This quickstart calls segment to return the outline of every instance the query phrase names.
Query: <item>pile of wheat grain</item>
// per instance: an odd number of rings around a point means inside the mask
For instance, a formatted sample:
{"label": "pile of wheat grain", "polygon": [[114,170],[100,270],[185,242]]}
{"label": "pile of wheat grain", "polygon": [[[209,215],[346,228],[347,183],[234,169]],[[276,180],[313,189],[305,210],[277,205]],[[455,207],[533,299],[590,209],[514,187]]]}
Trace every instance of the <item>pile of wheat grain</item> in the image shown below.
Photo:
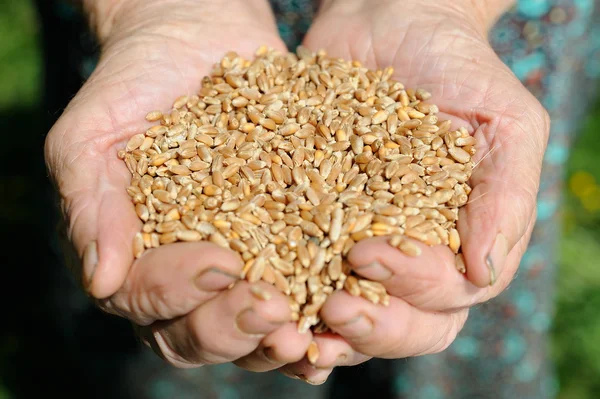
{"label": "pile of wheat grain", "polygon": [[[418,256],[421,248],[406,236],[430,245],[448,245],[457,255],[457,269],[465,272],[456,225],[459,207],[466,204],[471,189],[467,183],[472,172],[475,141],[465,129],[451,130],[451,122],[437,119],[438,107],[426,102],[431,96],[423,90],[412,90],[392,79],[393,69],[370,71],[359,63],[330,58],[323,51],[315,54],[301,48],[296,53],[283,54],[262,47],[251,62],[229,52],[203,81],[199,94],[177,98],[170,113],[150,112],[145,119],[159,124],[131,138],[120,154],[133,176],[128,190],[144,228],[134,239],[135,258],[148,249],[179,241],[206,240],[239,253],[245,264],[242,275],[250,282],[262,280],[272,284],[289,297],[291,311],[300,331],[327,329],[319,320],[319,312],[330,293],[342,289],[376,303],[388,304],[389,298],[382,284],[352,276],[343,258],[358,241],[377,236],[391,236],[388,242],[408,256]],[[267,293],[254,287],[254,294],[267,300]]]}

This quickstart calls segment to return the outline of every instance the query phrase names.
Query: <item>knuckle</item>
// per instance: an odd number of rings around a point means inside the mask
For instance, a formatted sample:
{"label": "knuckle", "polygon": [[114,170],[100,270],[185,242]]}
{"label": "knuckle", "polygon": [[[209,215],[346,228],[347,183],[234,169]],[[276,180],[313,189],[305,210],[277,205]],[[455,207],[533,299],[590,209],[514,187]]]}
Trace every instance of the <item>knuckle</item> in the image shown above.
{"label": "knuckle", "polygon": [[541,103],[538,99],[531,95],[531,102],[528,113],[528,122],[534,130],[541,133],[538,137],[542,139],[541,141],[535,142],[541,151],[546,147],[550,132],[551,118],[548,111]]}
{"label": "knuckle", "polygon": [[535,123],[541,126],[544,132],[548,132],[550,128],[551,124],[551,118],[549,112],[539,100],[531,94],[531,103],[530,110],[531,108],[530,114],[537,116],[538,120]]}
{"label": "knuckle", "polygon": [[117,316],[128,319],[132,319],[134,321],[129,315],[130,313],[128,308],[120,303],[117,296],[112,297],[103,299],[95,299],[95,303],[98,308],[105,313]]}
{"label": "knuckle", "polygon": [[180,314],[173,314],[171,303],[176,302],[173,297],[180,294],[169,289],[166,284],[157,284],[149,288],[147,283],[141,278],[139,271],[139,259],[133,265],[125,282],[118,291],[110,299],[113,307],[119,311],[129,319],[140,325],[148,325],[157,320],[168,320]]}
{"label": "knuckle", "polygon": [[146,292],[142,292],[140,296],[140,310],[146,314],[152,316],[157,319],[166,319],[171,318],[171,312],[170,305],[173,301],[172,297],[176,294],[168,290],[168,287],[160,285]]}
{"label": "knuckle", "polygon": [[108,299],[99,299],[95,300],[95,303],[98,308],[102,311],[109,314],[120,315],[119,312],[114,305],[111,299],[107,298]]}
{"label": "knuckle", "polygon": [[198,348],[198,354],[206,364],[218,364],[234,360],[241,356],[235,352],[235,347],[227,336],[227,331],[223,334],[215,334],[210,332],[200,331],[195,331],[193,334],[193,346]]}
{"label": "knuckle", "polygon": [[440,338],[432,347],[427,353],[430,354],[434,354],[442,352],[446,350],[455,340],[459,333],[462,329],[465,323],[468,316],[468,311],[466,310],[461,312],[450,314],[450,319],[446,326],[446,328],[444,332]]}
{"label": "knuckle", "polygon": [[353,340],[352,345],[357,350],[363,355],[370,357],[390,358],[390,354],[402,354],[402,358],[408,353],[414,352],[411,347],[415,343],[405,338],[410,336],[410,329],[399,329],[389,336],[382,339],[379,337],[368,335],[366,337]]}
{"label": "knuckle", "polygon": [[190,361],[180,350],[162,330],[156,331],[152,331],[150,327],[146,327],[147,332],[144,334],[154,352],[166,362],[170,365],[179,368],[193,368],[202,367],[202,363]]}
{"label": "knuckle", "polygon": [[250,292],[250,285],[246,280],[237,281],[232,288],[222,294],[223,298],[224,310],[230,314],[236,312],[236,313],[241,309],[252,308],[259,314],[268,313],[268,311],[272,305],[270,304],[271,300],[267,301],[263,301],[263,303],[255,303],[255,302]]}
{"label": "knuckle", "polygon": [[276,358],[282,363],[288,364],[297,362],[301,360],[306,354],[305,347],[298,345],[288,347],[285,351],[276,351]]}
{"label": "knuckle", "polygon": [[445,298],[447,294],[445,291],[446,286],[441,278],[442,274],[433,274],[420,274],[413,277],[410,283],[411,290],[404,295],[402,295],[402,299],[414,306],[425,309],[426,308],[434,308],[441,298]]}
{"label": "knuckle", "polygon": [[110,297],[105,299],[100,299],[96,300],[97,306],[104,312],[125,318],[141,326],[147,326],[156,320],[149,314],[148,310],[151,303],[148,299],[146,294],[137,292],[135,288],[131,287],[131,283],[126,283],[121,289]]}
{"label": "knuckle", "polygon": [[136,287],[119,296],[118,306],[128,314],[129,318],[142,325],[147,325],[156,320],[168,318],[163,316],[168,313],[168,309],[167,300],[168,296],[162,287],[158,287],[151,290],[146,290]]}
{"label": "knuckle", "polygon": [[544,129],[547,134],[549,134],[549,131],[551,127],[551,118],[549,113],[546,108],[542,107],[542,112],[544,124]]}
{"label": "knuckle", "polygon": [[492,112],[491,124],[497,127],[496,132],[502,131],[502,135],[493,133],[492,137],[488,140],[498,146],[502,146],[506,145],[511,146],[515,145],[524,146],[541,159],[549,137],[550,123],[550,117],[548,112],[535,96],[525,89],[519,81],[518,88],[514,89],[523,93],[517,97],[502,101],[502,107]]}

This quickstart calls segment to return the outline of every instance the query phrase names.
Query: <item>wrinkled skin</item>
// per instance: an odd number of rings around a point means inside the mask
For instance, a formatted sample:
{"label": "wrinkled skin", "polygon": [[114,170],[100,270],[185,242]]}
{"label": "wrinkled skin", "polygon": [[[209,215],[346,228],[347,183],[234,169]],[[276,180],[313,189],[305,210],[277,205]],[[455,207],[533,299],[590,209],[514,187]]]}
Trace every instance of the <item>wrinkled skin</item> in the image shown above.
{"label": "wrinkled skin", "polygon": [[[265,302],[252,297],[246,282],[238,282],[232,290],[226,290],[242,266],[235,254],[207,243],[188,244],[177,243],[149,251],[133,263],[131,239],[141,226],[125,191],[131,175],[116,154],[130,136],[151,126],[142,118],[149,109],[166,110],[178,95],[195,93],[212,65],[229,49],[248,57],[262,44],[284,50],[269,12],[259,7],[225,20],[217,8],[204,4],[196,14],[191,4],[185,13],[172,8],[146,7],[147,16],[136,13],[120,31],[117,23],[112,36],[105,42],[101,63],[48,135],[46,150],[47,164],[60,192],[70,240],[83,263],[74,266],[88,292],[104,310],[131,319],[142,338],[168,362],[179,367],[231,362],[254,372],[278,369],[285,374],[316,384],[324,382],[335,366],[354,365],[373,357],[398,358],[441,352],[452,342],[465,323],[470,307],[496,297],[510,284],[527,245],[535,220],[535,200],[549,127],[548,114],[496,56],[485,39],[485,25],[458,9],[421,2],[418,10],[412,1],[353,2],[354,7],[339,7],[341,0],[326,2],[304,41],[310,50],[326,49],[330,55],[362,61],[368,68],[394,66],[394,78],[408,86],[428,89],[445,117],[473,132],[478,141],[477,166],[471,179],[473,190],[469,204],[461,210],[459,225],[468,272],[464,276],[455,271],[454,256],[447,247],[422,247],[423,255],[410,259],[380,238],[361,242],[349,253],[349,262],[359,275],[382,282],[392,296],[389,307],[377,306],[339,291],[329,299],[320,314],[336,334],[298,334],[290,318],[285,297],[264,283],[274,298]],[[314,367],[303,357],[312,338],[316,340],[322,353]],[[491,284],[490,262],[493,266],[495,281]]]}
{"label": "wrinkled skin", "polygon": [[[423,255],[416,259],[407,257],[386,245],[385,240],[375,239],[358,243],[349,254],[349,260],[358,274],[382,282],[393,297],[388,308],[374,305],[345,293],[336,293],[324,306],[321,316],[344,340],[334,337],[316,337],[320,347],[348,345],[341,360],[323,355],[316,364],[320,369],[309,366],[305,360],[284,369],[291,374],[299,374],[315,383],[324,382],[335,364],[354,364],[365,360],[365,356],[399,358],[439,352],[451,343],[464,324],[470,307],[495,297],[507,287],[515,274],[530,237],[536,218],[536,200],[543,156],[547,143],[549,124],[547,112],[498,58],[486,40],[486,25],[450,1],[441,6],[433,2],[390,1],[386,2],[355,2],[353,7],[342,1],[323,8],[305,39],[304,45],[313,50],[324,48],[332,56],[361,61],[370,68],[384,68],[391,64],[395,69],[394,78],[411,87],[423,87],[433,94],[431,101],[439,106],[442,118],[453,120],[455,126],[465,126],[478,140],[476,162],[480,162],[472,175],[471,184],[473,188],[468,205],[460,211],[458,227],[463,243],[463,250],[468,270],[465,277],[457,273],[450,250],[442,246],[431,248],[422,246]],[[495,281],[492,286],[487,259],[493,264]],[[494,242],[500,243],[492,250]],[[496,238],[500,232],[504,238]]]}

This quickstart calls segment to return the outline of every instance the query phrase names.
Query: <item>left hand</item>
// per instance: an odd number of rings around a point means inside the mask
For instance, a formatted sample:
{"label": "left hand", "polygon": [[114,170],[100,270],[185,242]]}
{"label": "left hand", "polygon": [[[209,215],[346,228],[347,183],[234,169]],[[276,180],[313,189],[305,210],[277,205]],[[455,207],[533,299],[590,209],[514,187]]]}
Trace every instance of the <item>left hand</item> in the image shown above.
{"label": "left hand", "polygon": [[[199,367],[206,364],[234,363],[253,372],[274,369],[302,358],[311,341],[311,334],[299,334],[291,321],[288,300],[276,288],[261,282],[264,290],[271,293],[271,300],[263,301],[253,295],[249,283],[237,280],[243,265],[238,255],[209,242],[181,242],[150,249],[134,261],[133,237],[143,228],[127,190],[132,178],[131,173],[117,154],[132,136],[152,127],[143,117],[150,110],[169,110],[178,95],[198,93],[202,79],[229,49],[249,59],[262,44],[282,50],[286,49],[278,36],[273,16],[266,0],[91,0],[87,3],[97,25],[102,50],[98,66],[48,134],[45,149],[48,169],[57,187],[66,224],[66,246],[75,253],[72,269],[88,293],[101,309],[129,320],[142,339],[168,363],[178,367]],[[227,8],[235,9],[235,13],[223,12]]]}
{"label": "left hand", "polygon": [[390,65],[395,68],[394,78],[412,88],[422,87],[433,94],[431,101],[440,107],[440,119],[452,119],[454,127],[465,126],[478,140],[476,162],[482,161],[475,169],[471,179],[472,191],[468,205],[461,209],[458,225],[467,267],[466,276],[456,271],[454,254],[446,246],[428,247],[422,245],[422,256],[411,259],[390,246],[383,237],[361,242],[354,247],[348,258],[355,272],[366,278],[382,282],[392,296],[389,307],[374,304],[341,291],[332,296],[321,311],[321,317],[336,334],[322,334],[315,337],[322,354],[314,367],[305,360],[284,367],[282,371],[315,384],[324,382],[335,366],[359,364],[373,357],[400,358],[441,352],[451,344],[466,321],[469,308],[499,295],[512,281],[527,245],[536,219],[536,200],[543,158],[549,131],[549,115],[496,55],[486,39],[488,30],[501,10],[481,9],[469,0],[442,2],[435,0],[360,0],[349,3],[342,0],[323,0],[319,14],[303,44],[311,50],[325,49],[331,56],[361,61],[366,67],[382,69]]}

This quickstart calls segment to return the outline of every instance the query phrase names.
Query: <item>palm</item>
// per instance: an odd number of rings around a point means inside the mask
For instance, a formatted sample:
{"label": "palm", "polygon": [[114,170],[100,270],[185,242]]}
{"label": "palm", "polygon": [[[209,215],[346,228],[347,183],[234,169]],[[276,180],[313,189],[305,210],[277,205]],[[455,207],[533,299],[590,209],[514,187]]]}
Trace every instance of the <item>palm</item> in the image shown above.
{"label": "palm", "polygon": [[248,58],[262,43],[269,43],[275,47],[281,47],[280,40],[267,32],[249,31],[242,40],[232,34],[191,44],[172,37],[163,37],[157,40],[155,35],[128,37],[112,47],[102,59],[97,68],[49,134],[46,152],[49,166],[59,185],[63,209],[69,220],[69,236],[81,256],[86,245],[93,239],[97,239],[101,258],[110,266],[95,288],[101,297],[111,295],[123,282],[131,264],[132,238],[141,226],[125,190],[132,177],[123,162],[116,157],[117,152],[132,135],[145,131],[151,125],[143,119],[147,112],[154,110],[168,111],[177,96],[197,94],[202,79],[223,55],[223,49],[234,49]]}
{"label": "palm", "polygon": [[[100,239],[110,236],[115,238],[114,243],[119,246],[112,254],[130,254],[127,243],[135,230],[139,230],[139,224],[123,189],[128,185],[130,174],[119,159],[115,157],[116,152],[131,135],[144,131],[145,123],[143,116],[151,109],[168,109],[168,103],[178,95],[187,92],[199,79],[196,74],[203,68],[190,57],[182,63],[175,59],[158,56],[149,62],[144,60],[146,48],[139,46],[128,50],[127,58],[110,59],[102,63],[79,94],[63,117],[50,133],[51,140],[60,131],[64,132],[58,145],[66,142],[68,147],[63,150],[61,164],[65,166],[61,173],[61,182],[68,187],[61,187],[64,211],[72,218],[81,213],[87,213],[97,220],[98,233],[84,230],[93,226],[76,224],[70,226],[84,231],[71,231],[70,235],[78,248],[82,248],[92,235],[98,234]],[[198,65],[196,71],[192,68],[184,72],[180,67],[175,70],[174,65]],[[49,147],[49,154],[57,153]],[[75,186],[73,193],[69,185]],[[97,218],[101,214],[105,216]]]}
{"label": "palm", "polygon": [[[361,61],[366,67],[382,69],[393,65],[395,79],[412,88],[424,88],[433,94],[432,102],[439,106],[441,118],[452,119],[454,127],[465,126],[478,140],[475,170],[470,183],[473,188],[470,201],[461,211],[458,225],[467,266],[467,280],[455,270],[454,257],[448,248],[440,246],[424,250],[419,258],[408,258],[389,246],[385,240],[373,239],[358,243],[347,256],[355,271],[364,277],[382,282],[392,296],[389,309],[371,306],[364,301],[342,293],[333,294],[321,311],[321,317],[353,348],[346,364],[357,364],[370,356],[398,358],[439,352],[450,344],[465,322],[469,307],[498,295],[511,281],[529,239],[535,218],[535,197],[538,187],[541,162],[547,138],[548,122],[540,105],[501,62],[478,31],[459,15],[439,15],[453,7],[431,6],[432,10],[425,10],[425,2],[396,2],[347,2],[329,2],[334,5],[321,11],[303,43],[311,50],[325,49],[331,56]],[[301,372],[315,380],[325,379],[329,371],[314,372],[304,361],[287,367],[292,372]],[[317,336],[320,347],[342,347],[339,337]],[[497,268],[498,282],[490,287],[490,269]]]}
{"label": "palm", "polygon": [[[506,228],[505,235],[519,235],[524,237],[509,255],[515,269],[529,239],[525,233],[531,231],[537,187],[544,144],[543,140],[545,123],[541,114],[536,112],[537,102],[501,62],[483,38],[472,29],[451,19],[421,18],[417,23],[391,8],[374,7],[366,19],[364,13],[352,15],[323,15],[311,29],[304,44],[312,48],[326,48],[331,55],[358,60],[373,68],[395,67],[394,77],[409,87],[421,87],[433,93],[432,101],[439,106],[442,116],[453,121],[455,125],[467,127],[478,140],[476,160],[487,158],[475,169],[472,179],[473,191],[470,204],[465,207],[459,227],[462,236],[467,238],[464,249],[468,260],[475,263],[485,259],[487,249],[476,237],[485,239],[491,232],[484,232],[502,215],[514,223]],[[535,162],[523,163],[520,173],[527,177],[518,184],[507,188],[502,182],[512,182],[513,166],[520,156],[535,158]],[[479,283],[488,277],[474,268],[469,278]],[[509,196],[517,193],[519,203]],[[327,35],[326,31],[335,31],[336,35]]]}
{"label": "palm", "polygon": [[[263,44],[282,50],[284,45],[275,34],[271,21],[265,22],[248,14],[249,22],[220,21],[211,17],[204,3],[201,14],[190,14],[191,27],[185,34],[175,31],[167,24],[166,30],[131,34],[108,47],[94,73],[47,136],[46,154],[48,166],[58,185],[67,221],[68,233],[79,258],[83,258],[83,274],[87,275],[88,259],[93,261],[91,284],[88,289],[106,311],[125,317],[142,327],[138,329],[142,338],[170,363],[184,367],[241,360],[248,368],[264,368],[264,360],[252,354],[265,336],[273,349],[273,358],[280,362],[281,353],[293,362],[301,357],[308,346],[310,337],[300,337],[289,324],[289,306],[284,296],[270,286],[264,287],[273,297],[269,302],[259,303],[251,294],[248,284],[238,282],[232,290],[226,290],[236,280],[242,265],[238,256],[209,243],[177,243],[150,251],[133,263],[132,238],[142,228],[126,190],[132,176],[123,161],[117,158],[117,153],[132,135],[145,131],[150,125],[143,117],[151,110],[169,111],[176,97],[198,93],[202,79],[228,49],[248,58]],[[219,37],[205,34],[214,30],[223,32]],[[193,38],[193,42],[184,42],[183,37]],[[238,27],[243,27],[244,35],[239,35]],[[224,333],[214,335],[215,329]]]}

